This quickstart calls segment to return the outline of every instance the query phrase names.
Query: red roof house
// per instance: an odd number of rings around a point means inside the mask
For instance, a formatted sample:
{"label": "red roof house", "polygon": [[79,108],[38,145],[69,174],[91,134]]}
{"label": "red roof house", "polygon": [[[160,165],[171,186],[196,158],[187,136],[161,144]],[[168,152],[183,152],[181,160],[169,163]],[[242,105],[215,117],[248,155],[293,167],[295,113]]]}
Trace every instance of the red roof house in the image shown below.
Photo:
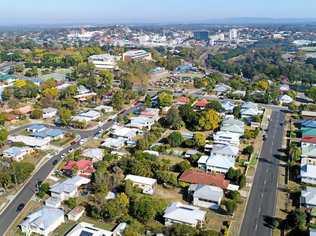
{"label": "red roof house", "polygon": [[91,160],[80,160],[78,161],[68,161],[64,167],[63,169],[65,172],[74,171],[74,170],[78,171],[77,174],[83,177],[89,177],[96,171],[93,166],[93,164]]}
{"label": "red roof house", "polygon": [[206,99],[199,99],[201,100],[197,100],[195,104],[196,107],[201,108],[205,108],[208,103],[208,100]]}
{"label": "red roof house", "polygon": [[314,136],[304,136],[301,140],[301,142],[306,143],[316,144],[316,137]]}
{"label": "red roof house", "polygon": [[194,184],[199,184],[210,185],[219,187],[223,189],[227,189],[229,184],[230,184],[230,181],[225,179],[225,176],[220,174],[213,174],[195,170],[188,170],[184,172],[183,172],[179,178],[179,180],[187,183]]}
{"label": "red roof house", "polygon": [[176,101],[176,104],[179,105],[184,105],[189,103],[190,101],[190,99],[189,98],[185,96],[180,96],[182,97],[178,97]]}

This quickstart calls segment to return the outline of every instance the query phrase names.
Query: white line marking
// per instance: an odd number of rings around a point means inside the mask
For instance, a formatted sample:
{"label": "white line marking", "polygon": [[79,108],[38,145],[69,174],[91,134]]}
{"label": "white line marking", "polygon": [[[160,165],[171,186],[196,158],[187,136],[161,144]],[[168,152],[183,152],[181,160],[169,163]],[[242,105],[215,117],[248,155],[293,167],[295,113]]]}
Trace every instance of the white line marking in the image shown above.
{"label": "white line marking", "polygon": [[261,197],[262,199],[264,194],[262,193],[261,193]]}
{"label": "white line marking", "polygon": [[257,231],[258,226],[257,222],[255,226],[255,231]]}

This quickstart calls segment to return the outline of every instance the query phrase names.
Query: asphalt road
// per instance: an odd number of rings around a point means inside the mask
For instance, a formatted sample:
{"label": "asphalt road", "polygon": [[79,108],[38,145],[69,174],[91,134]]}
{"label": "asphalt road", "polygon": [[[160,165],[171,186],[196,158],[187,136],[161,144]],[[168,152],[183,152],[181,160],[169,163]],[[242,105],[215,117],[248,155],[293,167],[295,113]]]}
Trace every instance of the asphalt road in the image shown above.
{"label": "asphalt road", "polygon": [[257,168],[248,202],[246,211],[240,233],[241,236],[272,236],[272,229],[267,224],[272,217],[274,217],[276,204],[278,170],[279,160],[275,157],[279,154],[278,150],[282,147],[283,125],[279,125],[284,122],[284,113],[275,109],[272,113],[266,140],[263,145],[262,150]]}
{"label": "asphalt road", "polygon": [[[43,165],[39,169],[24,186],[22,190],[16,196],[0,215],[0,236],[5,235],[6,231],[7,231],[11,224],[15,220],[19,213],[17,209],[20,204],[25,204],[31,199],[35,192],[37,183],[45,180],[54,168],[53,162],[56,160],[59,161],[62,159],[62,155],[69,152],[70,149],[74,150],[81,146],[77,143],[64,149],[57,154],[51,158]],[[82,130],[82,131],[63,128],[63,130],[67,130],[75,133],[80,135],[81,139],[95,136],[101,129],[105,130],[111,127],[114,123],[113,119],[112,121],[107,122],[101,126],[95,129],[91,130]],[[122,115],[126,115],[142,105],[138,105],[131,108],[121,112]],[[20,131],[26,128],[28,126],[24,126],[11,131],[10,134],[15,134]]]}

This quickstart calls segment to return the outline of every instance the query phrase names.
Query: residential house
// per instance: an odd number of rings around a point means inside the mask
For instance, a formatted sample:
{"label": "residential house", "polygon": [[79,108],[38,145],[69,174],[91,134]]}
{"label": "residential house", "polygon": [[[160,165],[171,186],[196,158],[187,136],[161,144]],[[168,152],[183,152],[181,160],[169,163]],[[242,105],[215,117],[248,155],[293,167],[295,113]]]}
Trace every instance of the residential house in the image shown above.
{"label": "residential house", "polygon": [[308,186],[303,190],[301,192],[300,202],[301,206],[308,208],[316,208],[316,188],[314,187],[310,187]]}
{"label": "residential house", "polygon": [[63,170],[67,175],[72,176],[74,171],[78,172],[76,174],[80,176],[89,178],[96,170],[94,169],[93,164],[91,160],[83,160],[73,161],[71,160],[67,162],[63,168]]}
{"label": "residential house", "polygon": [[41,139],[50,138],[52,140],[56,140],[64,138],[65,132],[59,129],[55,129],[45,128],[44,130],[37,132],[35,132],[31,133],[31,136],[38,138],[43,138]]}
{"label": "residential house", "polygon": [[137,135],[142,133],[141,130],[134,128],[125,127],[119,126],[114,125],[112,128],[111,135],[112,137],[117,138],[122,138],[126,140],[133,140]]}
{"label": "residential house", "polygon": [[11,136],[11,134],[8,138],[8,142],[9,141],[16,143],[22,143],[26,145],[27,146],[37,148],[45,148],[50,143],[51,139],[51,138],[48,137],[44,138],[39,138],[28,136],[23,135]]}
{"label": "residential house", "polygon": [[248,102],[244,103],[241,107],[241,111],[240,111],[242,119],[243,118],[248,118],[259,115],[260,114],[262,114],[262,111],[260,111],[257,104],[251,102]]}
{"label": "residential house", "polygon": [[101,114],[98,112],[93,110],[89,110],[89,111],[81,113],[78,115],[72,117],[73,122],[74,121],[83,122],[88,122],[86,123],[97,120],[101,117]]}
{"label": "residential house", "polygon": [[205,208],[216,209],[218,209],[224,196],[224,192],[221,188],[214,186],[195,184],[191,184],[188,189],[189,193],[193,196],[193,205]]}
{"label": "residential house", "polygon": [[213,145],[213,147],[211,153],[211,157],[213,156],[228,157],[232,158],[236,158],[239,152],[239,148],[238,147],[226,144],[222,145],[223,144],[216,144],[218,145]]}
{"label": "residential house", "polygon": [[287,105],[293,102],[293,98],[288,95],[285,94],[279,97],[279,101],[281,105]]}
{"label": "residential house", "polygon": [[316,118],[316,112],[314,111],[302,111],[301,114],[304,119],[310,119],[315,120]]}
{"label": "residential house", "polygon": [[123,236],[124,230],[126,229],[127,225],[125,222],[121,223],[117,226],[115,228],[113,231],[106,230],[99,228],[98,228],[92,224],[84,222],[81,222],[75,226],[70,232],[65,235],[66,236]]}
{"label": "residential house", "polygon": [[230,168],[234,168],[235,164],[235,158],[226,156],[214,155],[208,156],[202,155],[198,161],[198,166],[200,169],[210,171],[215,173],[219,173],[226,174]]}
{"label": "residential house", "polygon": [[226,180],[224,175],[220,174],[208,173],[203,171],[193,170],[188,170],[184,172],[183,172],[179,178],[179,182],[180,181],[191,184],[199,184],[215,186],[219,187],[223,189],[228,189],[230,182],[229,180]]}
{"label": "residential house", "polygon": [[307,158],[303,158],[301,159],[301,163],[300,172],[301,182],[311,184],[316,184],[316,165],[315,161],[310,160],[312,159]]}
{"label": "residential house", "polygon": [[231,91],[231,87],[225,84],[221,83],[219,84],[217,84],[214,89],[213,91],[219,96],[220,95],[226,94],[227,92]]}
{"label": "residential house", "polygon": [[190,149],[186,151],[184,157],[186,158],[190,158],[194,155],[198,154],[200,152],[194,149]]}
{"label": "residential house", "polygon": [[157,108],[146,108],[145,110],[141,111],[140,116],[145,117],[147,117],[153,119],[154,121],[158,121],[160,117],[159,112],[161,111]]}
{"label": "residential house", "polygon": [[303,157],[312,157],[316,158],[316,137],[314,136],[306,136],[302,138],[301,143],[302,154],[300,155]]}
{"label": "residential house", "polygon": [[132,182],[134,186],[136,186],[142,189],[144,194],[146,194],[153,195],[155,191],[156,183],[157,185],[157,180],[155,179],[141,176],[131,175],[127,175],[125,179],[126,180],[128,180]]}
{"label": "residential house", "polygon": [[181,96],[177,98],[176,101],[176,105],[181,106],[181,105],[185,105],[189,103],[190,103],[190,99],[188,97],[184,96]]}
{"label": "residential house", "polygon": [[301,127],[308,128],[312,128],[316,129],[316,120],[304,120],[300,123]]}
{"label": "residential house", "polygon": [[107,138],[102,142],[101,146],[112,150],[117,150],[115,151],[122,149],[124,147],[126,140],[123,138]]}
{"label": "residential house", "polygon": [[280,88],[280,92],[282,93],[285,93],[289,91],[290,89],[289,85],[287,84],[281,84],[279,90]]}
{"label": "residential house", "polygon": [[235,133],[226,131],[218,131],[213,135],[213,139],[215,144],[225,144],[232,145],[238,147],[240,143],[239,137],[240,139],[240,135],[239,133]]}
{"label": "residential house", "polygon": [[84,150],[83,149],[82,156],[83,156],[88,158],[92,160],[92,162],[94,162],[101,161],[103,158],[104,154],[104,150],[99,148],[89,148]]}
{"label": "residential house", "polygon": [[94,110],[100,112],[106,113],[110,113],[114,111],[113,107],[111,106],[101,105],[96,107],[95,106]]}
{"label": "residential house", "polygon": [[15,109],[14,113],[17,115],[26,115],[32,112],[33,108],[31,107],[33,106],[27,105],[20,107],[16,109]]}
{"label": "residential house", "polygon": [[197,100],[194,104],[194,106],[198,109],[202,110],[205,109],[208,104],[208,100],[206,99],[199,99],[201,100]]}
{"label": "residential house", "polygon": [[39,133],[46,130],[47,129],[46,126],[39,124],[35,124],[28,126],[26,129],[27,132],[34,133]]}
{"label": "residential house", "polygon": [[165,226],[169,226],[173,224],[182,224],[189,225],[193,227],[195,227],[203,225],[205,221],[206,212],[201,210],[197,207],[192,206],[183,204],[179,202],[175,202],[171,204],[170,204],[165,211],[163,217],[165,220]]}
{"label": "residential house", "polygon": [[57,109],[55,108],[50,107],[48,108],[44,108],[43,111],[43,119],[50,119],[56,116],[57,114]]}
{"label": "residential house", "polygon": [[70,198],[78,196],[79,191],[78,190],[80,186],[90,183],[90,179],[84,177],[78,176],[74,176],[74,177],[67,179],[61,182],[55,184],[50,188],[51,196],[51,197],[55,198],[60,199],[61,202]]}
{"label": "residential house", "polygon": [[27,155],[31,154],[33,151],[33,149],[29,147],[17,147],[13,146],[15,147],[11,147],[3,151],[3,157],[11,160],[19,162],[19,161],[23,160],[23,158]]}
{"label": "residential house", "polygon": [[47,236],[51,233],[58,227],[65,222],[64,219],[64,211],[60,209],[45,206],[30,215],[29,214],[26,218],[20,225],[21,231],[26,234],[29,235],[33,233],[35,233],[41,235]]}
{"label": "residential house", "polygon": [[228,100],[224,100],[226,101],[221,102],[221,105],[225,112],[228,113],[232,113],[234,109],[236,106],[234,103]]}
{"label": "residential house", "polygon": [[74,221],[78,221],[83,215],[85,211],[85,208],[82,206],[78,206],[74,208],[67,214],[68,221],[69,220]]}
{"label": "residential house", "polygon": [[228,118],[230,119],[224,119],[221,126],[220,130],[222,131],[236,133],[242,136],[244,133],[245,127],[244,129],[244,124],[243,122],[236,119]]}
{"label": "residential house", "polygon": [[302,133],[302,138],[307,137],[316,137],[316,129],[314,128],[306,128],[304,127],[300,129],[301,135]]}
{"label": "residential house", "polygon": [[139,116],[137,117],[133,117],[130,119],[130,123],[129,123],[125,126],[139,129],[145,129],[150,130],[152,126],[155,122],[155,120],[151,118],[143,116]]}

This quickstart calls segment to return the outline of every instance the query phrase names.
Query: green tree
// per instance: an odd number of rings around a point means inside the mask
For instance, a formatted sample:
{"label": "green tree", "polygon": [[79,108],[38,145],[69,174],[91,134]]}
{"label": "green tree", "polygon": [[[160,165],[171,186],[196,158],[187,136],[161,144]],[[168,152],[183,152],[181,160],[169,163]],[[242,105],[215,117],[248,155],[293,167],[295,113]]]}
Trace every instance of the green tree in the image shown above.
{"label": "green tree", "polygon": [[206,138],[204,134],[200,132],[196,132],[193,137],[194,142],[196,146],[200,148],[205,146],[206,142]]}
{"label": "green tree", "polygon": [[243,154],[248,155],[250,157],[254,151],[254,149],[252,145],[249,145],[245,147],[243,151]]}
{"label": "green tree", "polygon": [[314,102],[316,102],[316,87],[314,86],[310,88],[311,89],[306,90],[305,95],[306,93],[306,97],[307,96],[312,99],[313,99]]}
{"label": "green tree", "polygon": [[171,106],[173,101],[173,97],[171,93],[166,91],[162,92],[158,95],[158,103],[160,107],[166,107]]}
{"label": "green tree", "polygon": [[292,144],[289,149],[289,153],[291,164],[292,164],[300,160],[301,154],[302,154],[301,149],[301,148],[294,144]]}
{"label": "green tree", "polygon": [[179,129],[183,127],[184,126],[184,122],[183,122],[181,117],[179,113],[179,110],[175,107],[171,107],[168,112],[164,120],[166,126],[170,127],[172,129]]}
{"label": "green tree", "polygon": [[223,110],[223,108],[221,104],[218,100],[210,100],[207,105],[207,108],[210,109],[214,110],[218,112],[222,112]]}
{"label": "green tree", "polygon": [[39,188],[39,190],[37,194],[37,197],[38,195],[41,199],[42,198],[47,194],[49,193],[50,189],[50,187],[48,183],[42,183]]}
{"label": "green tree", "polygon": [[68,207],[68,208],[72,209],[76,207],[78,203],[77,202],[77,198],[70,198],[64,201],[64,202]]}
{"label": "green tree", "polygon": [[33,171],[35,167],[32,163],[22,161],[20,162],[16,162],[12,163],[11,169],[12,169],[11,173],[12,179],[15,184],[19,184],[24,182],[31,174]]}
{"label": "green tree", "polygon": [[118,110],[122,109],[124,102],[124,97],[122,91],[118,91],[114,93],[112,100],[112,105],[114,109]]}
{"label": "green tree", "polygon": [[103,214],[103,218],[106,219],[115,220],[120,218],[128,213],[129,200],[126,194],[124,193],[119,193],[116,198],[108,201],[108,202],[103,205],[102,210]]}
{"label": "green tree", "polygon": [[4,145],[6,142],[9,134],[8,130],[4,127],[0,127],[0,146]]}
{"label": "green tree", "polygon": [[219,115],[216,111],[212,110],[208,110],[203,112],[202,113],[199,118],[199,125],[202,130],[214,130],[218,128],[219,126],[220,121],[220,117]]}
{"label": "green tree", "polygon": [[175,167],[175,171],[178,172],[182,173],[183,172],[191,168],[191,165],[189,161],[185,160],[184,161],[180,161],[182,162],[176,164]]}
{"label": "green tree", "polygon": [[184,140],[182,134],[180,132],[174,131],[176,132],[173,132],[169,135],[167,139],[168,143],[171,147],[177,147],[181,145]]}
{"label": "green tree", "polygon": [[31,114],[31,118],[34,119],[41,119],[43,116],[43,111],[40,109],[34,109]]}
{"label": "green tree", "polygon": [[61,108],[58,113],[59,113],[60,122],[62,125],[67,126],[70,124],[72,115],[71,111],[65,108]]}
{"label": "green tree", "polygon": [[146,107],[151,107],[152,105],[152,99],[150,95],[146,95],[144,104],[145,104]]}
{"label": "green tree", "polygon": [[234,212],[237,206],[236,202],[234,200],[228,199],[229,200],[225,200],[224,203],[224,204],[226,208],[227,213],[232,215]]}

